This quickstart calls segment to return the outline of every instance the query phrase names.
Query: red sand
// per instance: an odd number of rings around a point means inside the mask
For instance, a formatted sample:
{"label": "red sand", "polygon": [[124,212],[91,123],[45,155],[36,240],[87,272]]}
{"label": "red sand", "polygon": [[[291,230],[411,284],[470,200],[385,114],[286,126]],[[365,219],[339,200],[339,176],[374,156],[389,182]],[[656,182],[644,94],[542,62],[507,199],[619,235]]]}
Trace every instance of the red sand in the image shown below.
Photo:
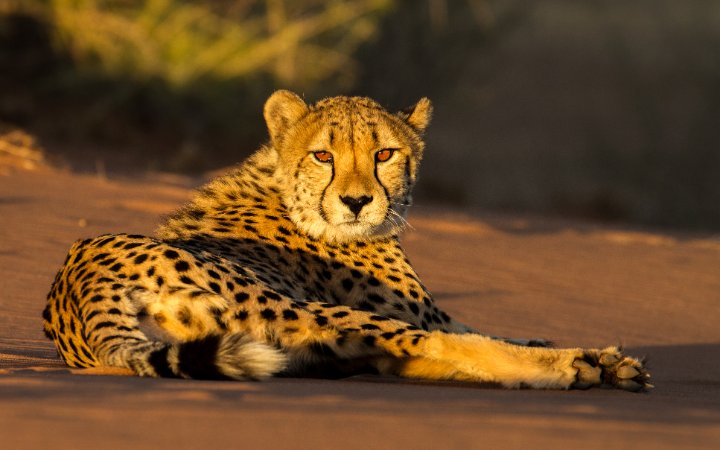
{"label": "red sand", "polygon": [[40,314],[52,279],[73,240],[109,232],[151,233],[161,217],[190,197],[184,184],[159,181],[111,181],[42,168],[34,171],[7,170],[0,177],[0,438],[2,448],[191,448],[221,445],[242,448],[547,448],[720,448],[720,240],[532,218],[475,216],[419,206],[409,218],[414,227],[403,240],[414,264],[443,309],[488,333],[505,336],[550,338],[560,346],[598,346],[622,342],[631,354],[648,356],[656,389],[646,395],[601,389],[586,391],[510,391],[457,383],[426,383],[365,377],[337,381],[285,379],[243,383],[145,379],[125,376],[82,376],[67,369],[56,359],[53,345],[42,336]]}

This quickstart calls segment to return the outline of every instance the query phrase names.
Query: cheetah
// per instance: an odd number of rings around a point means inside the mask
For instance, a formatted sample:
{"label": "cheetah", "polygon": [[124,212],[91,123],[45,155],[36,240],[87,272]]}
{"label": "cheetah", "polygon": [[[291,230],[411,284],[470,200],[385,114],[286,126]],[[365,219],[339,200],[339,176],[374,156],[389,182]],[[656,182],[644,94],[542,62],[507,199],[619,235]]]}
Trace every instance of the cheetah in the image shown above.
{"label": "cheetah", "polygon": [[109,367],[129,369],[139,376],[247,380],[273,376],[334,378],[369,372],[408,378],[492,383],[508,388],[570,389],[606,385],[630,391],[642,391],[651,387],[644,364],[613,346],[601,349],[557,349],[543,343],[488,337],[453,319],[438,307],[414,270],[399,242],[424,148],[423,136],[433,109],[425,97],[410,108],[393,114],[369,98],[337,96],[308,104],[296,94],[282,90],[270,95],[263,109],[270,140],[233,171],[200,188],[191,202],[165,220],[154,237],[124,234],[105,235],[75,242],[54,281],[43,313],[45,334],[55,342],[60,357],[72,368]]}

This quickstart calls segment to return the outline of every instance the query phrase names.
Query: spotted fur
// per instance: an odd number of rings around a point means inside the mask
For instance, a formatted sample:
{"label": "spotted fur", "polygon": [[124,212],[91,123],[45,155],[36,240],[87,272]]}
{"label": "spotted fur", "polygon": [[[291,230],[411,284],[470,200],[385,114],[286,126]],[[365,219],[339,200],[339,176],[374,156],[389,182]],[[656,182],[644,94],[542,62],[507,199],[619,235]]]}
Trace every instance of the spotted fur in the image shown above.
{"label": "spotted fur", "polygon": [[430,120],[431,104],[426,98],[404,112],[390,113],[368,98],[334,97],[309,105],[289,91],[278,91],[268,99],[264,112],[271,140],[231,174],[220,177],[200,190],[191,203],[169,218],[154,237],[118,234],[75,242],[52,286],[44,314],[44,329],[65,362],[72,367],[106,366],[128,368],[143,376],[244,379],[276,375],[333,377],[368,371],[420,378],[495,382],[507,387],[564,388],[610,384],[630,391],[645,388],[648,375],[640,362],[611,347],[602,350],[558,349],[517,345],[522,342],[482,336],[443,312],[415,273],[398,240],[423,152],[422,134]]}

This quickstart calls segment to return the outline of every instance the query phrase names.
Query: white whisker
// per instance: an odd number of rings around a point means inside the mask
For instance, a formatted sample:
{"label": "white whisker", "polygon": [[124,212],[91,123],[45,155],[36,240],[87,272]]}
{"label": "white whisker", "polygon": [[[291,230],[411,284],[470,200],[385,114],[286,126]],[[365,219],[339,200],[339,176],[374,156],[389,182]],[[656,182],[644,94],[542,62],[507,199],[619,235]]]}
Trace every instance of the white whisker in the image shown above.
{"label": "white whisker", "polygon": [[397,228],[402,228],[407,227],[411,229],[415,228],[409,223],[405,217],[400,214],[393,208],[388,208],[388,220]]}

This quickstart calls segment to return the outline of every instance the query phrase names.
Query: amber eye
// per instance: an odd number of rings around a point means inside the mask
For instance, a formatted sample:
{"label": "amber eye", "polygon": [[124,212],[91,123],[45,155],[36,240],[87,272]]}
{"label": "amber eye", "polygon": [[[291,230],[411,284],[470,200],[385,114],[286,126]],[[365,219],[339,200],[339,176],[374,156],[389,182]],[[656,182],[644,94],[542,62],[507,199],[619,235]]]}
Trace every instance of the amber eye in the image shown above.
{"label": "amber eye", "polygon": [[375,157],[376,161],[380,162],[384,162],[390,159],[394,153],[395,149],[382,149],[375,154]]}
{"label": "amber eye", "polygon": [[314,157],[319,161],[325,163],[330,163],[333,161],[333,157],[331,153],[326,151],[315,151],[317,152],[313,152]]}

